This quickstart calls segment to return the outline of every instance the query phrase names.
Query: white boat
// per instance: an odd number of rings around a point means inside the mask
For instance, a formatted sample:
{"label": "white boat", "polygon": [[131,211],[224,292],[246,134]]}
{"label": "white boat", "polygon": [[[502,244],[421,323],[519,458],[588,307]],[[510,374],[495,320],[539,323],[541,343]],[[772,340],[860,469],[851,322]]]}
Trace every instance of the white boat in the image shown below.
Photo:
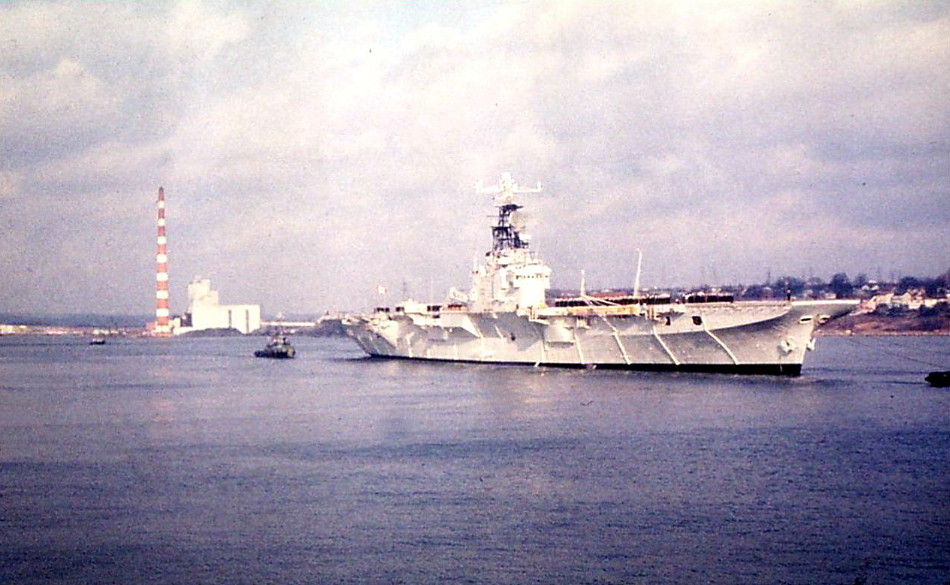
{"label": "white boat", "polygon": [[851,300],[802,301],[796,300],[735,301],[720,295],[689,295],[680,299],[640,295],[638,282],[631,296],[599,299],[585,294],[573,299],[547,299],[551,270],[529,248],[517,196],[540,191],[540,187],[521,189],[506,172],[498,186],[476,190],[492,194],[499,214],[492,228],[493,248],[473,273],[469,295],[455,294],[449,302],[434,304],[404,301],[391,308],[380,307],[368,314],[348,316],[344,322],[347,332],[369,356],[420,360],[549,366],[721,372],[799,376],[806,352],[815,348],[814,329],[819,325],[850,312],[858,303]]}

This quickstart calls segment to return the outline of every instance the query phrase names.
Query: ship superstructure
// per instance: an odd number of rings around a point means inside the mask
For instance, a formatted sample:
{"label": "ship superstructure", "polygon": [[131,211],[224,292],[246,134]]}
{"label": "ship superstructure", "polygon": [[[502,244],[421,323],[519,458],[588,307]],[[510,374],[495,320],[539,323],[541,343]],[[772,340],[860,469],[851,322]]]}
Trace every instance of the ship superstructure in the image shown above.
{"label": "ship superstructure", "polygon": [[475,190],[480,193],[492,194],[498,211],[496,223],[492,226],[493,244],[492,250],[486,254],[485,263],[474,270],[468,302],[472,311],[478,313],[516,312],[529,307],[539,308],[545,305],[545,295],[550,286],[551,269],[535,256],[529,248],[528,237],[522,233],[525,227],[525,220],[521,210],[523,206],[515,202],[516,195],[541,192],[540,184],[534,188],[520,188],[512,179],[510,175],[506,173],[497,187],[487,188],[477,185]]}
{"label": "ship superstructure", "polygon": [[569,367],[595,367],[799,375],[806,351],[814,348],[813,330],[820,324],[850,312],[857,303],[849,300],[810,301],[774,300],[737,302],[723,295],[690,295],[676,300],[668,296],[643,296],[636,290],[629,296],[596,299],[582,292],[578,298],[548,300],[551,270],[530,248],[521,205],[516,200],[519,195],[540,192],[540,186],[521,189],[506,172],[497,186],[485,188],[478,184],[476,191],[493,195],[498,217],[492,226],[493,246],[473,272],[470,293],[439,304],[405,301],[392,308],[381,307],[368,314],[349,317],[345,323],[349,335],[372,357]]}

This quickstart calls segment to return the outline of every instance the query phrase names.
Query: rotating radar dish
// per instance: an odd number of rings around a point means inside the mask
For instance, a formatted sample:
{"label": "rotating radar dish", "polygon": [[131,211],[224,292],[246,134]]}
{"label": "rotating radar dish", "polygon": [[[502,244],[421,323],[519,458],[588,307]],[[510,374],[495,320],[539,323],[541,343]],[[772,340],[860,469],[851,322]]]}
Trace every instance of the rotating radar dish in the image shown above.
{"label": "rotating radar dish", "polygon": [[511,213],[509,221],[511,225],[515,230],[520,231],[524,230],[527,225],[527,220],[525,216],[522,212],[516,211]]}

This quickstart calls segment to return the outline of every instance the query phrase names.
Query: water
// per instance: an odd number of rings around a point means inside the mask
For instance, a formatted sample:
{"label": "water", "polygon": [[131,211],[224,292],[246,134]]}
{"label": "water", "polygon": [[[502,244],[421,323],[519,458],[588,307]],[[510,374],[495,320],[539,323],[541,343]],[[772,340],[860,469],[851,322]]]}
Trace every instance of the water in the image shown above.
{"label": "water", "polygon": [[298,359],[280,362],[249,357],[264,339],[120,340],[98,348],[74,339],[0,337],[0,583],[629,583],[948,584],[950,574],[950,390],[927,387],[922,376],[936,365],[949,366],[950,338],[822,338],[800,379],[559,370],[367,360],[347,339],[296,339]]}

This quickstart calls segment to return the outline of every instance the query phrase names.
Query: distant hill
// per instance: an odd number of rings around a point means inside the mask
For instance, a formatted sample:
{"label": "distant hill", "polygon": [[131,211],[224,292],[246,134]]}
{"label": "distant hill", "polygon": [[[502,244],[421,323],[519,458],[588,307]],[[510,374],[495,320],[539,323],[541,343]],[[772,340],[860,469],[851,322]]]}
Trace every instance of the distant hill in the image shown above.
{"label": "distant hill", "polygon": [[78,327],[124,327],[129,328],[144,327],[147,322],[154,319],[154,315],[146,316],[123,315],[85,314],[26,314],[0,313],[0,323],[18,325],[32,325]]}

